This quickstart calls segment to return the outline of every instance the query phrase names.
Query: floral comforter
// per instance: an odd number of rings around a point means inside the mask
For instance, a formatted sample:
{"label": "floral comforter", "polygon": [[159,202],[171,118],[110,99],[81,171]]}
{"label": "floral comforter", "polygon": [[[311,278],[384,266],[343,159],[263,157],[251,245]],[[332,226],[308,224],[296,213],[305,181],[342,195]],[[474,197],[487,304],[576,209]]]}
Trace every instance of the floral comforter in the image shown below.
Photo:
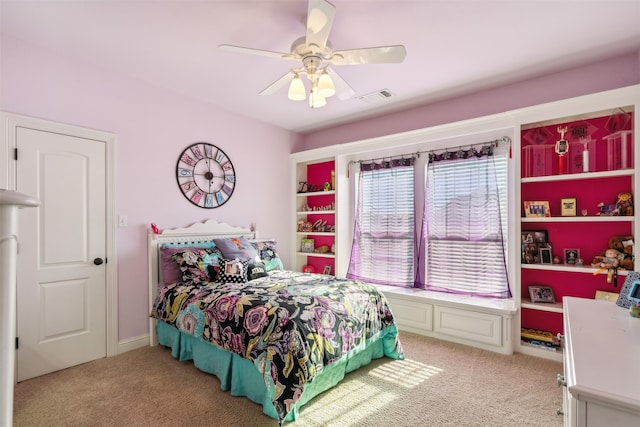
{"label": "floral comforter", "polygon": [[[322,275],[276,270],[267,276],[245,283],[211,284],[207,286],[184,283],[178,283],[161,286],[152,311],[151,316],[173,325],[180,330],[251,360],[263,375],[267,389],[274,391],[272,400],[281,422],[301,395],[305,384],[322,372],[324,366],[339,360],[354,348],[364,345],[365,341],[380,334],[386,327],[396,326],[389,306],[383,295],[371,284]],[[386,356],[399,359],[403,358],[403,352],[396,333],[394,350]]]}

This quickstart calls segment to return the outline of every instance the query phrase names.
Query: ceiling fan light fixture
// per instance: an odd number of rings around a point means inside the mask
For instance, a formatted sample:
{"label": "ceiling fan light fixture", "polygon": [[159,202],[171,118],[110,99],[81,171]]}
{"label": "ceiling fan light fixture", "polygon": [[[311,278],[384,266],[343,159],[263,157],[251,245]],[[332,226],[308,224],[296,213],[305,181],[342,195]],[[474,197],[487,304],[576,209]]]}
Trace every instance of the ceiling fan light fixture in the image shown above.
{"label": "ceiling fan light fixture", "polygon": [[309,100],[309,106],[312,108],[320,108],[326,105],[326,98],[319,93],[317,89],[315,87],[311,90]]}
{"label": "ceiling fan light fixture", "polygon": [[324,71],[320,77],[318,83],[318,92],[322,97],[327,98],[333,96],[336,92],[334,84],[330,76]]}
{"label": "ceiling fan light fixture", "polygon": [[306,99],[306,90],[303,83],[301,78],[296,74],[292,80],[289,87],[288,96],[289,100],[300,101]]}
{"label": "ceiling fan light fixture", "polygon": [[324,106],[327,98],[335,95],[342,101],[350,98],[356,93],[343,78],[328,65],[390,64],[403,62],[406,56],[406,48],[402,45],[383,46],[334,51],[328,37],[335,19],[336,7],[327,0],[308,0],[305,35],[296,39],[291,46],[289,53],[222,44],[220,48],[229,51],[295,61],[299,63],[298,68],[291,69],[283,76],[261,91],[259,95],[271,95],[282,89],[289,83],[288,98],[297,101],[306,99],[305,89],[300,74],[306,75],[311,85],[309,104],[312,109]]}

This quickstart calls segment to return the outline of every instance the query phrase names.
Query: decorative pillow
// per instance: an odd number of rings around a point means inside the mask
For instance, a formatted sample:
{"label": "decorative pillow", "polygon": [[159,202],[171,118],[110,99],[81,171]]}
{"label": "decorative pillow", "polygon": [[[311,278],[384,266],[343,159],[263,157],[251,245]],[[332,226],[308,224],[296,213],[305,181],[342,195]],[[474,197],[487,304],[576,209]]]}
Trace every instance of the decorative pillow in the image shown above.
{"label": "decorative pillow", "polygon": [[257,260],[258,253],[251,243],[244,236],[219,239],[214,239],[215,244],[221,251],[225,258],[230,259],[235,259],[235,258],[247,260]]}
{"label": "decorative pillow", "polygon": [[212,264],[217,256],[214,255],[214,249],[206,248],[202,249],[197,249],[178,252],[173,255],[173,259],[178,263],[182,276],[182,281],[199,284],[211,281],[208,272],[208,266]]}
{"label": "decorative pillow", "polygon": [[208,241],[204,242],[176,243],[163,243],[160,247],[160,278],[163,283],[175,283],[182,280],[182,273],[178,264],[174,260],[172,256],[179,252],[190,251],[206,248],[216,249],[216,251],[220,257],[222,256],[221,252],[216,247],[214,241]]}
{"label": "decorative pillow", "polygon": [[264,262],[266,272],[273,270],[283,270],[284,268],[283,264],[277,253],[276,249],[277,243],[275,240],[257,240],[251,242],[254,247],[258,253],[259,259],[263,264]]}
{"label": "decorative pillow", "polygon": [[265,266],[262,262],[249,262],[247,268],[247,280],[250,281],[257,278],[262,277],[268,276]]}
{"label": "decorative pillow", "polygon": [[213,251],[204,259],[207,270],[208,275],[211,282],[219,282],[219,275],[220,261],[223,257],[223,255],[219,248],[216,247],[210,250]]}
{"label": "decorative pillow", "polygon": [[232,259],[222,258],[220,262],[219,281],[222,283],[245,283],[247,280],[247,269],[249,260],[236,258]]}

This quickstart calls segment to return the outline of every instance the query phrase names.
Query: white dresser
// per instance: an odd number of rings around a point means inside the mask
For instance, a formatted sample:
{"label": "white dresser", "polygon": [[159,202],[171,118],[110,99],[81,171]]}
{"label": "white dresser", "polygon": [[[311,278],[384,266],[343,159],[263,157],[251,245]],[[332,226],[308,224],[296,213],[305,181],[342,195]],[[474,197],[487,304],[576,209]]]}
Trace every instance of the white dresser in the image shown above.
{"label": "white dresser", "polygon": [[640,318],[631,317],[628,310],[607,301],[568,297],[563,297],[564,313],[564,416],[565,426],[576,427],[640,427]]}

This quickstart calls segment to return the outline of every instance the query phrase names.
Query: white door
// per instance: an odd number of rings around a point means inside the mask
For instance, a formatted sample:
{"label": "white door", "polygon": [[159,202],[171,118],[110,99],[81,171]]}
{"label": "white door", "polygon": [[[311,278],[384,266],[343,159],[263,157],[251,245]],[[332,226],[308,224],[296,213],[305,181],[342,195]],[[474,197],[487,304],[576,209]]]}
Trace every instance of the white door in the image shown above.
{"label": "white door", "polygon": [[106,255],[105,186],[105,142],[25,127],[17,127],[15,136],[18,155],[16,166],[16,186],[18,191],[32,195],[42,203],[38,208],[21,210],[19,214],[19,237],[17,291],[17,380],[20,381],[100,358],[106,357],[106,288],[105,259]]}

